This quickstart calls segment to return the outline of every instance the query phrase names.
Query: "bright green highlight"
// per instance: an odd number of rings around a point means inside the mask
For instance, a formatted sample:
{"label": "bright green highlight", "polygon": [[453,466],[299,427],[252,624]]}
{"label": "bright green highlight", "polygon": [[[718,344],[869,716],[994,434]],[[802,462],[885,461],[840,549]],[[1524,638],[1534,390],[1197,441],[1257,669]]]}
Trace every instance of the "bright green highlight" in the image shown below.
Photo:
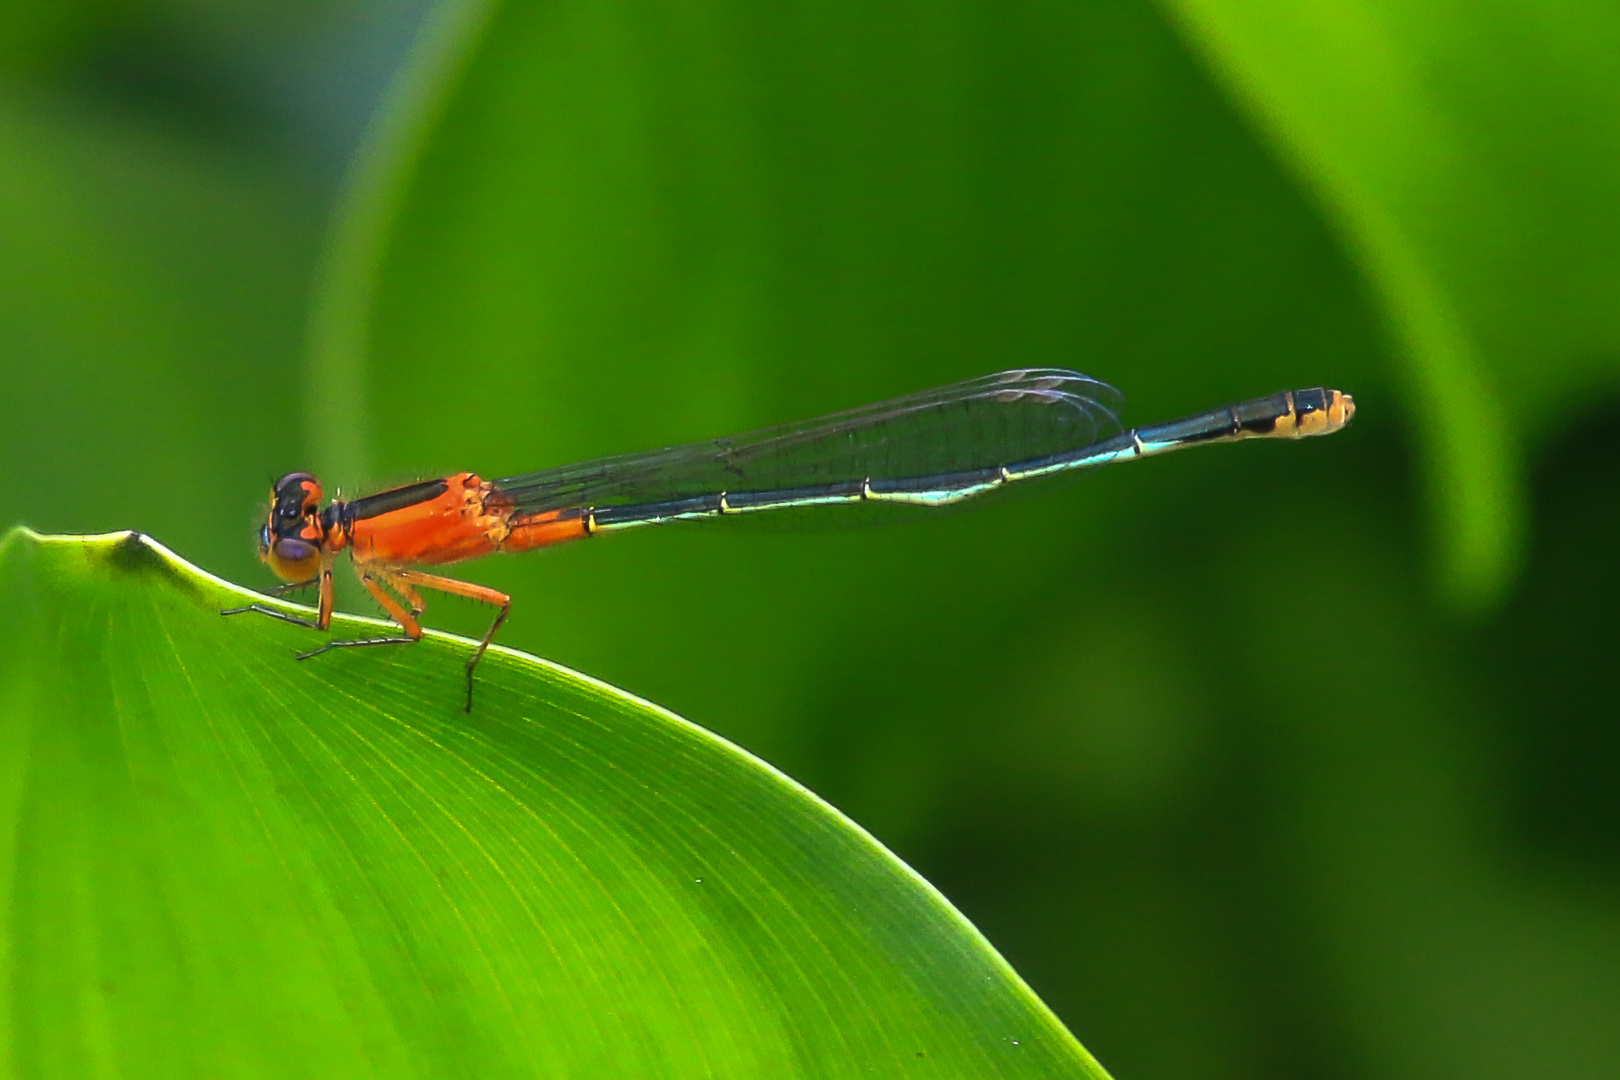
{"label": "bright green highlight", "polygon": [[1391,0],[1171,0],[1165,5],[1327,213],[1376,292],[1403,369],[1408,419],[1422,452],[1444,591],[1451,600],[1475,608],[1500,598],[1522,560],[1528,514],[1523,444],[1546,438],[1568,406],[1611,393],[1620,374],[1620,321],[1613,316],[1620,206],[1612,196],[1620,168],[1620,84],[1611,75],[1620,41],[1620,11],[1606,5],[1413,5]]}
{"label": "bright green highlight", "polygon": [[[47,538],[18,528],[0,544],[0,830],[0,939],[12,952],[0,965],[0,1073],[29,1075],[654,1076],[1103,1077],[1103,1072],[945,899],[844,817],[756,758],[654,706],[535,658],[497,647],[481,665],[475,712],[459,711],[464,639],[431,633],[418,646],[291,659],[315,633],[259,616],[218,616],[250,594],[206,575],[138,534]],[[343,617],[339,629],[367,634],[376,623]]]}

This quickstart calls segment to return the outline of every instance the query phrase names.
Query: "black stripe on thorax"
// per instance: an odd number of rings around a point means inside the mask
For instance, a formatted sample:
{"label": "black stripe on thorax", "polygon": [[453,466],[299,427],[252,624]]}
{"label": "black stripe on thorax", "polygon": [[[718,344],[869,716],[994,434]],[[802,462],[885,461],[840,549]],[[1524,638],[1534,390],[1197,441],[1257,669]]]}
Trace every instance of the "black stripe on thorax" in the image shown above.
{"label": "black stripe on thorax", "polygon": [[341,518],[346,522],[365,520],[430,501],[444,494],[448,489],[448,482],[442,478],[405,486],[351,501],[345,505]]}

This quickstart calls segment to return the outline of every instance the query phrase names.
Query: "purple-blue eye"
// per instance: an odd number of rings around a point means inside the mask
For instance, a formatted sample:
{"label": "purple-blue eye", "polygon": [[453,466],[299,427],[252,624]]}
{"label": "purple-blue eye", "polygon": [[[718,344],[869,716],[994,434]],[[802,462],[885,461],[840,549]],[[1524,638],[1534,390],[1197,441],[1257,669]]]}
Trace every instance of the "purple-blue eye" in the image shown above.
{"label": "purple-blue eye", "polygon": [[314,557],[317,553],[316,545],[296,538],[281,538],[274,543],[274,550],[277,558],[288,563],[298,563]]}

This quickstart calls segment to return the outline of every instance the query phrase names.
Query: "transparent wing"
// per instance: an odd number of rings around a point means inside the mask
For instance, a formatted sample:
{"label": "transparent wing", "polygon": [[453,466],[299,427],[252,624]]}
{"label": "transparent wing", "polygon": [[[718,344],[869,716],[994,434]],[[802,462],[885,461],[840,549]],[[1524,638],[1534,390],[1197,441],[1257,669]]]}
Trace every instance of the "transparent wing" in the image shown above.
{"label": "transparent wing", "polygon": [[807,421],[648,452],[611,456],[493,482],[519,512],[530,513],[579,507],[604,507],[666,501],[724,492],[760,492],[860,480],[897,480],[963,472],[1044,457],[1084,447],[1120,433],[1116,411],[1123,398],[1113,387],[1072,370],[1042,368],[1007,371]]}

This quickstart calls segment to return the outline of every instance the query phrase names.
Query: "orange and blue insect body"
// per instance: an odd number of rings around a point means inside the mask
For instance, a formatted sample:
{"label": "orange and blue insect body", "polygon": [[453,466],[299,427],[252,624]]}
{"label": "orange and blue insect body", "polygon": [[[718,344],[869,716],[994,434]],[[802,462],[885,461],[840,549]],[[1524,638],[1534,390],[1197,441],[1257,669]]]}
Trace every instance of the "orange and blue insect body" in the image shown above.
{"label": "orange and blue insect body", "polygon": [[496,489],[473,473],[460,473],[444,479],[422,482],[346,503],[335,503],[319,516],[319,530],[332,553],[349,549],[357,562],[393,565],[446,565],[504,551],[516,552],[585,537],[584,519],[577,514],[559,521],[559,511],[523,516]]}
{"label": "orange and blue insect body", "polygon": [[443,565],[480,557],[498,550],[498,538],[504,526],[504,515],[488,513],[485,484],[473,473],[461,473],[447,478],[419,483],[347,503],[334,504],[324,516],[332,527],[330,544],[334,552],[348,548],[357,562],[396,565]]}
{"label": "orange and blue insect body", "polygon": [[1299,438],[1336,432],[1350,423],[1356,405],[1348,393],[1320,388],[1279,393],[1167,423],[1122,430],[1115,416],[1117,391],[1086,376],[1059,368],[1008,371],[818,419],[730,438],[599,460],[491,481],[468,471],[321,508],[322,487],[309,472],[288,473],[272,486],[270,514],[260,533],[260,557],[288,584],[275,592],[318,583],[318,615],[311,621],[255,603],[225,614],[253,611],[325,631],[331,622],[333,559],[347,550],[361,583],[400,626],[400,635],[329,642],[299,656],[300,660],[334,648],[409,643],[422,637],[420,587],[460,595],[501,608],[466,666],[467,708],[471,709],[472,671],[510,610],[510,597],[491,589],[415,569],[451,564],[499,552],[518,552],[620,530],[678,521],[847,503],[947,506],[1016,484],[1200,445],[1254,438]]}

